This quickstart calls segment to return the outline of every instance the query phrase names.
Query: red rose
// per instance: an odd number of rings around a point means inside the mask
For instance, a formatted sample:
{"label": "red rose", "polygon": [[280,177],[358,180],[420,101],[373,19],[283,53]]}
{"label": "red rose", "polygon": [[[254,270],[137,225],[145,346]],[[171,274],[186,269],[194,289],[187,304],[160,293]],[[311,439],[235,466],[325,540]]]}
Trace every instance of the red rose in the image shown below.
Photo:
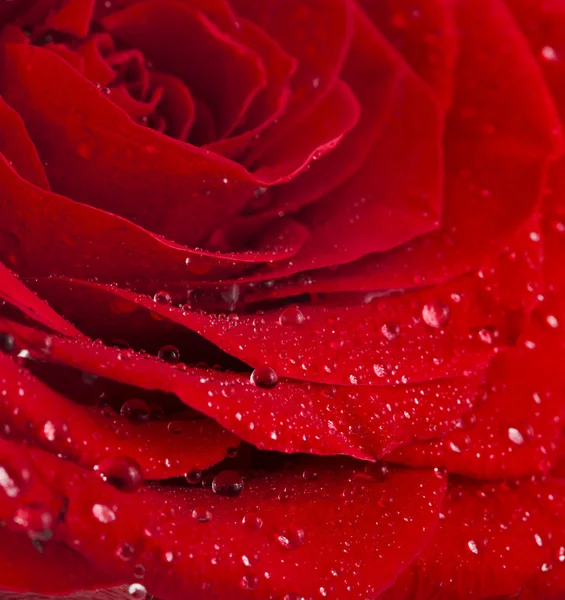
{"label": "red rose", "polygon": [[98,598],[352,600],[555,599],[565,597],[565,446],[561,444],[565,403],[565,275],[565,183],[559,110],[565,111],[565,2],[535,0],[13,0],[0,6],[0,587],[8,599],[27,593]]}

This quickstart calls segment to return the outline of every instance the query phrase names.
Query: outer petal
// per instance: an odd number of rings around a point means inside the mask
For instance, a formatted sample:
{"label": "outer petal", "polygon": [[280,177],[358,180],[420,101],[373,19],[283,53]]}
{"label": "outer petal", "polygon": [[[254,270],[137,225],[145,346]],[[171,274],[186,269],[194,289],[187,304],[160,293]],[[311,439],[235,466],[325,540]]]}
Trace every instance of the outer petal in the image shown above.
{"label": "outer petal", "polygon": [[[480,600],[490,598],[513,597],[536,576],[555,569],[562,571],[565,567],[561,565],[565,551],[562,543],[565,530],[565,483],[562,479],[550,478],[543,482],[525,480],[517,483],[515,489],[503,484],[486,485],[467,482],[453,483],[447,495],[442,511],[441,523],[429,545],[417,560],[381,598],[385,600],[454,600],[469,598]],[[541,598],[555,598],[549,589]]]}
{"label": "outer petal", "polygon": [[[235,599],[290,594],[313,597],[322,589],[341,597],[364,598],[376,595],[391,585],[399,572],[422,550],[434,528],[446,483],[430,471],[393,471],[383,482],[375,468],[359,469],[344,463],[303,463],[296,468],[256,479],[248,478],[243,492],[238,498],[224,498],[202,488],[190,490],[159,488],[132,495],[121,493],[69,463],[38,451],[0,441],[2,459],[16,456],[29,459],[31,478],[41,478],[42,485],[32,483],[20,498],[0,504],[0,518],[6,518],[13,507],[46,493],[65,496],[68,500],[64,520],[57,529],[57,538],[70,544],[97,567],[125,578],[137,573],[149,591],[165,599],[230,597]],[[126,543],[132,550],[130,561],[121,560],[115,553]],[[315,469],[316,476],[303,476],[304,469]],[[374,570],[375,556],[383,568]]]}

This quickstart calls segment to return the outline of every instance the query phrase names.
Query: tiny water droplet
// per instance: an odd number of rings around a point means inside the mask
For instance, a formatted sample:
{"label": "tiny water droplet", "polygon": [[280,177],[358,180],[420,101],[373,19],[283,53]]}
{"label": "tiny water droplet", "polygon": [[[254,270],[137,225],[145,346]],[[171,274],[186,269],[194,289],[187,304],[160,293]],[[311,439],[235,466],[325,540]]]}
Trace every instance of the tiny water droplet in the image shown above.
{"label": "tiny water droplet", "polygon": [[256,590],[259,584],[259,579],[256,575],[250,574],[248,575],[244,575],[241,580],[241,585],[242,589],[247,590]]}
{"label": "tiny water droplet", "polygon": [[17,509],[13,517],[13,521],[17,526],[25,531],[29,537],[35,540],[44,541],[50,540],[53,536],[53,531],[54,519],[52,514],[46,507],[38,503],[24,505]]}
{"label": "tiny water droplet", "polygon": [[112,485],[123,492],[134,492],[138,490],[143,483],[142,469],[138,462],[132,458],[125,456],[116,456],[114,457],[107,457],[94,466],[93,470],[98,473],[102,480]]}
{"label": "tiny water droplet", "polygon": [[376,376],[380,378],[384,378],[385,377],[390,373],[391,369],[390,365],[386,363],[375,363],[373,366],[373,370]]}
{"label": "tiny water droplet", "polygon": [[274,369],[270,367],[266,366],[255,368],[252,372],[250,378],[251,383],[260,388],[268,389],[273,388],[277,384],[278,380],[278,376]]}
{"label": "tiny water droplet", "polygon": [[451,452],[458,453],[464,452],[470,448],[471,442],[471,438],[467,434],[462,431],[455,431],[450,434],[445,440],[447,450]]}
{"label": "tiny water droplet", "polygon": [[305,318],[301,310],[297,307],[289,306],[283,310],[279,318],[279,323],[284,326],[296,326],[300,325],[304,322]]}
{"label": "tiny water droplet", "polygon": [[18,498],[26,489],[31,479],[31,473],[26,467],[16,468],[6,464],[0,464],[0,488],[10,499]]}
{"label": "tiny water droplet", "polygon": [[241,477],[237,471],[227,470],[219,473],[215,476],[212,482],[212,488],[213,492],[221,496],[230,497],[238,497],[242,492],[244,487],[244,483]]}

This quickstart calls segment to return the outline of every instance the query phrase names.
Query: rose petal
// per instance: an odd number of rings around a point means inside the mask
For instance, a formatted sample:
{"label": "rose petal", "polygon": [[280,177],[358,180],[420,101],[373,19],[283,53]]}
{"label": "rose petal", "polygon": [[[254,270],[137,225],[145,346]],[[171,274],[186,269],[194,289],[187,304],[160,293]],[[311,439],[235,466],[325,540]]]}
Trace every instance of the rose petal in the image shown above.
{"label": "rose petal", "polygon": [[0,152],[10,163],[19,175],[31,183],[48,191],[49,185],[43,166],[35,148],[29,136],[24,123],[19,114],[8,105],[1,97],[0,100]]}
{"label": "rose petal", "polygon": [[[335,269],[308,273],[310,292],[362,289],[399,289],[444,281],[458,274],[479,268],[487,257],[497,252],[531,215],[539,199],[548,161],[560,146],[560,124],[550,97],[529,49],[500,0],[481,0],[476,2],[460,2],[455,6],[458,26],[461,32],[454,101],[448,121],[445,140],[446,174],[445,200],[441,231],[428,234],[386,253],[374,254]],[[303,293],[303,282],[291,279],[285,295]],[[500,47],[507,48],[506,54],[499,51]],[[265,277],[272,278],[274,274],[265,273]]]}
{"label": "rose petal", "polygon": [[[4,49],[0,90],[5,100],[21,114],[41,157],[48,162],[47,171],[53,189],[84,203],[114,212],[175,240],[193,246],[223,218],[243,204],[258,184],[243,168],[214,154],[168,138],[134,123],[106,97],[58,57],[42,48],[7,44]],[[72,103],[62,91],[67,89],[73,89]],[[199,219],[192,218],[197,204]],[[152,208],[158,204],[158,213]]]}
{"label": "rose petal", "polygon": [[285,113],[255,143],[251,152],[246,159],[260,162],[260,156],[271,144],[276,144],[279,136],[286,134],[289,128],[297,124],[329,91],[334,85],[339,76],[347,54],[351,40],[353,27],[353,3],[348,0],[312,0],[306,4],[300,0],[232,0],[231,4],[237,13],[252,21],[278,41],[286,52],[297,59],[297,70],[292,79],[292,95]]}
{"label": "rose petal", "polygon": [[[295,233],[286,237],[287,245],[269,245],[254,252],[222,255],[187,248],[168,241],[120,217],[43,190],[29,184],[19,177],[0,155],[0,173],[4,186],[0,201],[2,217],[0,229],[0,258],[21,274],[34,276],[62,274],[83,277],[98,277],[104,281],[133,281],[137,279],[152,282],[156,280],[188,281],[213,276],[236,275],[255,263],[272,261],[296,253],[305,239],[305,228],[289,226],[289,231]],[[66,234],[72,230],[72,237]]]}
{"label": "rose petal", "polygon": [[[344,453],[361,458],[377,458],[403,444],[436,437],[450,431],[480,396],[481,377],[463,377],[410,386],[395,386],[379,388],[326,386],[280,380],[275,388],[268,390],[252,386],[246,376],[201,369],[186,369],[182,372],[133,353],[99,345],[72,344],[51,335],[48,354],[43,350],[45,336],[7,321],[3,326],[14,335],[20,346],[42,361],[64,364],[88,373],[147,389],[157,389],[176,394],[186,404],[203,412],[255,445],[272,450],[326,454]],[[150,427],[129,427],[118,418],[121,428],[129,435],[123,440],[116,437],[116,419],[100,418],[99,411],[77,409],[75,417],[79,427],[95,427],[105,441],[94,441],[94,448],[79,448],[81,460],[86,464],[100,445],[120,445],[146,468],[166,474],[180,466],[174,462],[178,457],[185,466],[191,461],[183,457],[193,449],[179,445],[179,453],[169,451],[170,436],[155,423]],[[57,411],[54,407],[59,406],[61,418],[65,418],[68,402],[56,396],[33,416],[19,415],[40,425]],[[140,459],[131,445],[140,446],[159,433],[166,439],[156,441],[147,465],[144,456]],[[226,450],[221,444],[237,445],[218,431],[218,452]],[[128,398],[142,395],[133,388]],[[162,464],[172,455],[171,464]]]}
{"label": "rose petal", "polygon": [[178,421],[176,428],[179,432],[172,432],[167,421],[151,421],[138,425],[132,424],[124,417],[110,414],[94,407],[81,406],[54,392],[7,356],[0,354],[0,371],[3,389],[7,391],[7,401],[0,408],[1,420],[18,439],[28,439],[51,452],[64,454],[82,466],[90,468],[105,458],[125,456],[138,461],[145,479],[161,479],[181,476],[192,470],[203,470],[223,460],[229,447],[237,447],[239,440],[210,420]]}
{"label": "rose petal", "polygon": [[[79,554],[62,544],[54,543],[43,544],[40,551],[25,534],[11,532],[4,527],[0,527],[0,559],[2,566],[0,574],[0,586],[2,590],[23,593],[30,591],[53,595],[69,594],[79,590],[97,589],[117,585],[121,580],[101,573]],[[0,592],[0,599],[14,598],[14,595]]]}
{"label": "rose petal", "polygon": [[[356,468],[344,463],[306,463],[289,470],[256,479],[247,478],[243,493],[237,498],[220,497],[208,489],[179,490],[160,488],[135,494],[123,494],[71,464],[35,449],[28,449],[0,441],[2,459],[25,455],[31,463],[31,478],[41,477],[52,493],[69,498],[64,523],[57,529],[57,537],[70,543],[94,565],[119,577],[128,578],[137,572],[150,593],[169,598],[228,596],[232,598],[247,598],[252,587],[265,596],[294,593],[309,596],[331,588],[339,598],[347,594],[359,597],[374,596],[392,584],[398,574],[423,548],[435,526],[446,482],[429,471],[393,471],[383,482],[378,468]],[[132,559],[124,562],[115,554],[124,543],[133,549]],[[36,494],[32,485],[19,501],[30,501]],[[374,556],[378,556],[382,569],[374,569]],[[313,476],[302,475],[305,469],[316,471]],[[318,519],[321,510],[326,518]],[[344,560],[343,546],[348,550]]]}
{"label": "rose petal", "polygon": [[229,134],[240,122],[253,99],[266,84],[266,75],[260,58],[257,54],[223,33],[203,14],[189,6],[167,0],[153,1],[149,0],[129,6],[102,19],[103,26],[116,39],[130,47],[140,49],[146,58],[154,64],[155,69],[178,77],[185,82],[189,89],[212,109],[220,137]]}
{"label": "rose petal", "polygon": [[457,430],[442,440],[408,446],[400,449],[386,459],[393,462],[418,467],[445,467],[450,472],[482,479],[497,479],[526,476],[539,471],[547,471],[555,458],[555,449],[562,432],[565,413],[563,398],[565,391],[565,377],[560,366],[565,358],[564,352],[559,347],[547,345],[537,349],[512,349],[496,357],[489,367],[486,403],[473,411],[473,416],[464,417],[462,429]]}
{"label": "rose petal", "polygon": [[[543,482],[525,480],[517,483],[515,489],[503,484],[483,484],[468,482],[454,483],[449,490],[442,509],[442,519],[429,545],[415,562],[380,599],[385,600],[421,600],[432,597],[436,600],[456,600],[466,598],[484,598],[523,597],[517,593],[537,576],[554,570],[562,572],[565,568],[560,564],[565,553],[562,543],[565,530],[565,481],[555,478],[549,478]],[[558,598],[555,588],[544,595],[534,598]]]}
{"label": "rose petal", "polygon": [[163,115],[167,123],[166,134],[174,138],[184,141],[186,140],[195,117],[195,110],[194,101],[189,91],[179,78],[163,73],[152,73],[151,76],[153,84],[163,89],[162,95],[158,107],[159,113]]}
{"label": "rose petal", "polygon": [[22,312],[33,320],[52,330],[64,335],[76,337],[81,337],[82,334],[72,325],[50,308],[49,305],[39,298],[21,282],[17,278],[7,267],[0,263],[0,298]]}
{"label": "rose petal", "polygon": [[458,42],[452,3],[448,0],[386,0],[382,2],[371,0],[359,0],[362,7],[394,47],[399,50],[415,71],[433,87],[442,106],[447,108],[451,103],[453,88],[453,73],[456,60]]}
{"label": "rose petal", "polygon": [[295,126],[288,129],[286,133],[279,138],[276,145],[266,150],[256,164],[255,175],[262,181],[271,184],[285,183],[305,168],[311,161],[316,160],[334,149],[345,135],[356,125],[359,118],[359,105],[350,88],[339,79],[322,101]]}
{"label": "rose petal", "polygon": [[55,11],[50,13],[44,23],[45,28],[70,34],[79,38],[86,37],[89,31],[95,0],[65,0],[59,8]]}

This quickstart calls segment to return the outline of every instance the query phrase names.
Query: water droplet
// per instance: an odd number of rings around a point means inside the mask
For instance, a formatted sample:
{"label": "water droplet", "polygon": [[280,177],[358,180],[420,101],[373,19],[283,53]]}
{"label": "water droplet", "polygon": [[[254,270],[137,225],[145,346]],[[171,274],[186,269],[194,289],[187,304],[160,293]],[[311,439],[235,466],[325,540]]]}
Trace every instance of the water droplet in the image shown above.
{"label": "water droplet", "polygon": [[559,328],[559,322],[557,318],[553,315],[550,314],[545,317],[545,321],[548,326],[553,329],[555,329]]}
{"label": "water droplet", "polygon": [[150,413],[151,411],[149,405],[144,401],[140,399],[130,399],[123,404],[120,410],[120,414],[124,417],[128,419],[131,423],[138,424],[146,423],[149,419]]}
{"label": "water droplet", "polygon": [[486,327],[482,328],[478,331],[478,337],[480,341],[486,344],[490,345],[494,344],[496,340],[499,336],[499,334],[497,330],[491,326]]}
{"label": "water droplet", "polygon": [[167,430],[171,433],[176,435],[182,433],[183,429],[183,425],[181,421],[170,421],[167,426]]}
{"label": "water droplet", "polygon": [[440,301],[433,301],[435,302],[426,303],[422,309],[422,317],[425,323],[430,327],[440,329],[446,325],[450,316],[450,309],[446,304]]}
{"label": "water droplet", "polygon": [[172,301],[171,297],[168,293],[163,291],[159,291],[154,295],[153,300],[157,303],[165,305],[170,305]]}
{"label": "water droplet", "polygon": [[43,438],[49,442],[57,442],[66,441],[68,437],[69,429],[66,422],[53,419],[55,420],[47,420],[42,426],[40,432]]}
{"label": "water droplet", "polygon": [[228,458],[236,458],[238,454],[238,448],[236,447],[228,447],[226,453]]}
{"label": "water droplet", "polygon": [[143,477],[141,467],[137,461],[127,456],[117,456],[115,457],[107,457],[94,466],[93,470],[98,473],[101,479],[112,485],[123,492],[134,492],[138,490],[143,483]]}
{"label": "water droplet", "polygon": [[237,471],[227,470],[219,473],[215,476],[212,482],[212,488],[213,492],[221,496],[230,497],[238,497],[242,492],[244,487],[244,483],[241,477]]}
{"label": "water droplet", "polygon": [[555,62],[559,59],[557,53],[553,47],[547,45],[542,47],[540,53],[543,59],[544,59],[550,62]]}
{"label": "water droplet", "polygon": [[53,529],[54,519],[52,513],[42,504],[37,503],[25,505],[17,509],[13,517],[13,522],[27,533],[30,538],[41,541],[45,541],[50,540],[53,536]]}
{"label": "water droplet", "polygon": [[202,482],[202,472],[199,470],[195,470],[188,472],[185,474],[185,478],[188,483],[192,485],[196,485]]}
{"label": "water droplet", "polygon": [[242,523],[247,527],[254,530],[259,530],[263,526],[263,522],[261,518],[257,515],[253,513],[243,516]]}
{"label": "water droplet", "polygon": [[400,334],[400,329],[399,325],[395,322],[387,322],[381,326],[380,330],[382,334],[386,339],[391,340],[397,338]]}
{"label": "water droplet", "polygon": [[128,594],[136,600],[144,600],[147,596],[147,590],[143,585],[138,583],[133,583],[128,588]]}
{"label": "water droplet", "polygon": [[255,368],[252,372],[250,378],[251,383],[255,385],[256,387],[268,389],[272,388],[276,385],[278,380],[278,376],[274,369],[270,367],[266,366]]}
{"label": "water droplet", "polygon": [[107,524],[113,522],[116,518],[116,514],[112,509],[105,505],[96,503],[92,508],[92,513],[95,518],[101,523]]}
{"label": "water droplet", "polygon": [[526,427],[523,431],[518,429],[514,427],[508,427],[507,433],[509,440],[516,445],[520,446],[529,441],[533,435],[533,429],[530,427]]}
{"label": "water droplet", "polygon": [[135,548],[130,544],[126,542],[118,547],[116,551],[117,557],[126,562],[132,559],[135,555]]}
{"label": "water droplet", "polygon": [[304,544],[305,538],[305,533],[303,529],[292,527],[284,530],[279,533],[276,538],[278,542],[283,548],[291,550],[296,548]]}
{"label": "water droplet", "polygon": [[254,590],[258,587],[259,583],[259,578],[255,575],[250,574],[248,575],[244,575],[241,580],[241,585],[242,589],[249,590]]}
{"label": "water droplet", "polygon": [[376,376],[380,378],[384,378],[385,377],[389,374],[391,370],[391,366],[389,364],[385,363],[375,363],[373,366],[373,370]]}
{"label": "water droplet", "polygon": [[179,362],[180,356],[179,350],[175,347],[171,345],[164,345],[158,352],[158,358],[170,364],[175,364]]}
{"label": "water droplet", "polygon": [[304,322],[305,318],[301,310],[297,307],[289,306],[283,310],[279,318],[279,323],[284,326],[295,326],[300,325]]}
{"label": "water droplet", "polygon": [[26,490],[31,478],[31,473],[26,467],[16,468],[6,464],[0,464],[0,489],[10,498],[17,498]]}
{"label": "water droplet", "polygon": [[191,514],[193,518],[199,522],[203,523],[208,522],[212,519],[212,512],[208,508],[201,506],[194,508]]}
{"label": "water droplet", "polygon": [[461,431],[455,431],[450,434],[445,440],[446,447],[448,451],[456,453],[460,453],[464,452],[469,449],[471,443],[471,439],[465,432]]}
{"label": "water droplet", "polygon": [[467,545],[470,551],[475,554],[479,554],[479,550],[475,541],[473,540],[469,540],[467,543]]}
{"label": "water droplet", "polygon": [[9,333],[5,332],[0,332],[0,350],[4,352],[12,352],[15,348],[15,340],[13,336]]}

